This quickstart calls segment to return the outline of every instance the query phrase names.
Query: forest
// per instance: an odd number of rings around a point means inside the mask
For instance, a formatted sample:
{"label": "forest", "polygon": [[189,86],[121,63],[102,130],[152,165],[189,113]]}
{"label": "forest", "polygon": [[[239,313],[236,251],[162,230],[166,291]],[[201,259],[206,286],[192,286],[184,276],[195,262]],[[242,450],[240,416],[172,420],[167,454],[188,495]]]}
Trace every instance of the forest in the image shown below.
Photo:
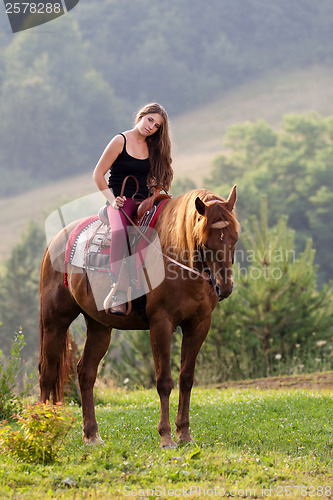
{"label": "forest", "polygon": [[[0,177],[0,195],[4,198],[91,170],[110,136],[131,125],[129,119],[137,107],[152,99],[161,102],[173,118],[209,102],[233,88],[264,76],[268,72],[310,67],[317,64],[328,67],[333,66],[333,3],[329,0],[283,0],[273,3],[262,0],[211,0],[205,4],[199,0],[160,1],[104,0],[89,3],[82,2],[68,14],[51,23],[49,29],[39,27],[14,36],[10,34],[4,18],[0,18]],[[333,117],[309,113],[284,115],[277,130],[263,120],[233,124],[221,138],[221,152],[206,170],[204,186],[225,197],[234,182],[238,185],[237,210],[243,227],[235,267],[236,288],[232,297],[218,308],[205,349],[199,360],[199,377],[202,384],[209,379],[210,369],[216,374],[215,381],[330,368],[332,364],[332,266]],[[46,237],[40,227],[31,223],[0,269],[0,320],[1,348],[5,356],[9,354],[14,334],[22,327],[26,343],[23,358],[28,372],[37,365],[38,299],[39,267]],[[154,374],[147,331],[128,337],[116,333],[114,343],[101,370],[120,382],[129,376],[141,384],[153,385]],[[268,264],[258,256],[269,255],[272,247],[293,258],[271,263],[285,280],[254,279],[250,271],[266,268]],[[196,178],[178,179],[173,188],[173,196],[196,186]],[[80,322],[73,333],[79,345],[84,341]],[[174,342],[174,355],[179,353],[179,333]],[[244,261],[245,252],[252,252],[255,258]]]}
{"label": "forest", "polygon": [[206,178],[205,185],[222,193],[226,191],[231,182],[239,185],[239,195],[238,210],[243,220],[247,218],[247,214],[259,214],[262,194],[269,196],[269,218],[271,224],[276,224],[283,215],[288,216],[288,226],[296,231],[296,249],[304,248],[307,239],[311,236],[316,252],[316,262],[319,266],[319,281],[323,283],[333,278],[333,268],[331,259],[332,233],[333,159],[333,116],[323,118],[313,112],[300,115],[285,115],[278,132],[262,120],[256,122],[236,124],[229,128],[224,139],[224,144],[229,154],[221,154],[215,158],[210,176]]}
{"label": "forest", "polygon": [[329,0],[312,1],[284,0],[269,2],[262,0],[211,0],[207,3],[197,0],[182,0],[175,2],[160,0],[156,2],[124,0],[101,0],[97,2],[82,2],[67,15],[49,24],[51,28],[39,27],[13,36],[9,31],[5,17],[0,17],[0,154],[1,196],[7,196],[56,179],[90,170],[111,135],[129,125],[129,118],[137,107],[148,101],[155,100],[163,104],[172,117],[206,102],[235,86],[259,77],[268,71],[310,66],[314,64],[333,65],[333,3]]}

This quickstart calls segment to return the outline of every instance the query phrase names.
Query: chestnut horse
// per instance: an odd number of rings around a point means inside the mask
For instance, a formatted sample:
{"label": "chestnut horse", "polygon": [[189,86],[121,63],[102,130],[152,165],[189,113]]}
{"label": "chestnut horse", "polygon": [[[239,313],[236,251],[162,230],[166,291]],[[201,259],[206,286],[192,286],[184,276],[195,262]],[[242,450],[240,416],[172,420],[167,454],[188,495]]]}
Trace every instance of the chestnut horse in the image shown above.
{"label": "chestnut horse", "polygon": [[[93,389],[99,364],[109,346],[112,328],[127,330],[149,329],[156,374],[156,385],[160,400],[160,418],[158,426],[162,447],[174,447],[169,418],[169,398],[173,385],[170,368],[170,348],[172,335],[178,325],[182,328],[182,339],[179,384],[179,403],[176,421],[176,435],[179,443],[192,441],[189,429],[189,408],[197,355],[208,333],[211,323],[212,312],[219,301],[228,297],[233,290],[232,265],[235,246],[238,238],[239,226],[234,210],[236,199],[236,185],[226,200],[205,189],[196,189],[169,201],[162,208],[155,228],[159,237],[164,260],[165,274],[163,281],[146,295],[144,301],[133,301],[133,308],[127,316],[111,315],[97,308],[84,270],[68,268],[68,287],[64,285],[63,265],[65,240],[77,223],[72,223],[54,237],[44,255],[41,271],[40,292],[41,299],[40,320],[40,360],[39,364],[41,400],[45,402],[52,396],[53,403],[60,398],[69,356],[69,339],[68,328],[81,312],[85,317],[87,335],[84,349],[77,366],[78,379],[81,393],[83,420],[83,439],[85,443],[101,443],[95,416]],[[111,286],[107,273],[96,273],[106,294]],[[173,259],[168,260],[168,253]]]}

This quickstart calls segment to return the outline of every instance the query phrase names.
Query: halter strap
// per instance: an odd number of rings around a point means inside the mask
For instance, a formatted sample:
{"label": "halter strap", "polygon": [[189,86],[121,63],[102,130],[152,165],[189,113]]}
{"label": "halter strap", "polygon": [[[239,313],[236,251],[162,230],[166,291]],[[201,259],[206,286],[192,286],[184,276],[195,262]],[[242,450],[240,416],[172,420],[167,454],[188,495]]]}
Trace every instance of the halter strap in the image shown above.
{"label": "halter strap", "polygon": [[203,271],[208,274],[207,275],[208,281],[209,282],[218,298],[219,298],[217,291],[218,287],[215,276],[211,271],[207,264],[204,253],[204,250],[202,246],[200,246],[199,249],[201,260],[203,267]]}

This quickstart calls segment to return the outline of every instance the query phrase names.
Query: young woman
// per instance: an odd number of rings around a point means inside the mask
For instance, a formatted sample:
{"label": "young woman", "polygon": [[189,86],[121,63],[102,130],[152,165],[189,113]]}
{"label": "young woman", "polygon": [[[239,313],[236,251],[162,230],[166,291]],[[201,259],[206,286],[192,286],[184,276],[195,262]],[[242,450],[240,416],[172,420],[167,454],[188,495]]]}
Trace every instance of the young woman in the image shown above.
{"label": "young woman", "polygon": [[[113,283],[118,283],[119,273],[126,247],[126,227],[130,224],[120,208],[132,219],[136,209],[132,199],[136,189],[135,181],[131,178],[127,180],[124,193],[120,197],[123,180],[130,175],[135,176],[139,184],[139,196],[144,199],[148,197],[149,188],[156,184],[162,184],[165,190],[169,190],[173,176],[168,118],[166,111],[162,106],[156,103],[151,103],[139,110],[136,116],[134,128],[117,135],[108,144],[96,166],[93,175],[94,180],[109,202],[107,211],[112,231],[110,252],[111,274]],[[103,303],[106,311],[113,314],[125,314],[127,301],[124,293],[119,292],[113,293],[113,288]],[[109,179],[107,184],[105,176],[110,169]]]}

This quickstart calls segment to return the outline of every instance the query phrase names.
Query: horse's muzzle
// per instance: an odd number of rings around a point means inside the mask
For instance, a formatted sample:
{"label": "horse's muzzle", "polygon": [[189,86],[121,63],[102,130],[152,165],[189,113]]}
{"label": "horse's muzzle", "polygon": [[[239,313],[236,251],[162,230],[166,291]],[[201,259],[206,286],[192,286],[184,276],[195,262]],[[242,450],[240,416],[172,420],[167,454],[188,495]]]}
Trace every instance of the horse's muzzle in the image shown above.
{"label": "horse's muzzle", "polygon": [[220,301],[225,299],[229,297],[232,293],[233,289],[233,281],[230,286],[226,288],[222,287],[218,284],[215,285],[215,292]]}

